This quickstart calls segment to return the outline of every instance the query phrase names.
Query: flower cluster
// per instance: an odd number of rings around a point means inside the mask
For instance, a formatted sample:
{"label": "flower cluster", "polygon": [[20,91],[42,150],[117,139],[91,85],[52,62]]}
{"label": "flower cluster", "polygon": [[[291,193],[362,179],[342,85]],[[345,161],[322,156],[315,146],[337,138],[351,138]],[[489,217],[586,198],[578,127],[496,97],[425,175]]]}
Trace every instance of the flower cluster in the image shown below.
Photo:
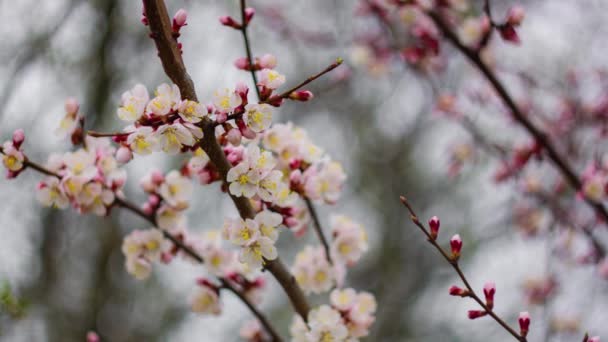
{"label": "flower cluster", "polygon": [[343,263],[349,266],[354,264],[359,261],[363,253],[367,251],[368,247],[367,235],[362,225],[358,224],[348,217],[340,215],[331,216],[331,229],[333,238],[331,248],[331,252],[333,260]]}
{"label": "flower cluster", "polygon": [[149,154],[154,151],[161,150],[169,154],[175,154],[181,151],[191,149],[195,146],[197,141],[203,137],[203,131],[199,124],[208,114],[207,108],[194,101],[188,100],[182,100],[179,88],[175,85],[162,84],[155,90],[155,97],[151,99],[145,86],[139,84],[122,94],[122,103],[117,112],[118,118],[131,124],[124,129],[124,134],[115,135],[114,140],[128,150],[141,155]]}
{"label": "flower cluster", "polygon": [[125,256],[125,263],[127,271],[137,279],[142,280],[148,278],[151,273],[153,263],[161,260],[162,253],[166,252],[171,245],[164,238],[162,232],[154,228],[146,230],[135,230],[123,239],[122,251]]}
{"label": "flower cluster", "polygon": [[241,262],[252,268],[260,268],[265,262],[265,260],[274,260],[277,256],[277,251],[274,244],[278,238],[279,233],[277,229],[283,220],[281,215],[265,210],[258,213],[254,219],[226,219],[223,229],[223,234],[224,238],[241,247],[239,258]]}
{"label": "flower cluster", "polygon": [[299,342],[317,342],[322,341],[351,342],[355,342],[369,334],[369,328],[375,319],[374,315],[376,310],[377,305],[374,296],[366,292],[362,292],[358,293],[350,288],[345,289],[335,289],[330,295],[330,301],[331,305],[323,305],[310,311],[308,318],[308,323],[305,323],[302,318],[298,316],[294,317],[290,330],[292,341]]}
{"label": "flower cluster", "polygon": [[151,170],[141,181],[141,186],[145,192],[149,194],[147,202],[143,206],[143,211],[150,215],[155,215],[157,224],[159,228],[172,231],[184,228],[185,222],[185,217],[182,212],[188,208],[190,199],[192,195],[192,189],[190,179],[182,175],[179,171],[175,170],[170,171],[167,175],[163,175],[159,170]]}
{"label": "flower cluster", "polygon": [[126,171],[120,168],[115,156],[116,149],[112,146],[110,140],[106,138],[99,138],[85,137],[85,147],[72,152],[68,152],[62,155],[52,154],[47,161],[47,169],[57,174],[58,177],[50,176],[39,183],[37,191],[37,197],[43,205],[64,209],[70,204],[81,213],[91,212],[100,216],[106,215],[116,196],[120,192],[126,181]]}
{"label": "flower cluster", "polygon": [[0,150],[3,155],[2,160],[5,167],[7,171],[7,178],[15,178],[24,168],[25,155],[23,153],[20,149],[22,144],[25,139],[24,133],[22,129],[18,129],[14,131],[12,139],[3,143]]}

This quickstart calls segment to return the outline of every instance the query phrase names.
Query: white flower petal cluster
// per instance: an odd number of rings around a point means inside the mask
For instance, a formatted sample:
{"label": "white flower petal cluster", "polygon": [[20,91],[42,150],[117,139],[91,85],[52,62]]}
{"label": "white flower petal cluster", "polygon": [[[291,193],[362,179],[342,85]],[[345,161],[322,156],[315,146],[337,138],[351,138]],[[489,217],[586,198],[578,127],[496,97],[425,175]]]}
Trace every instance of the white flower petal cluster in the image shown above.
{"label": "white flower petal cluster", "polygon": [[324,249],[320,246],[315,247],[308,245],[296,255],[295,262],[292,268],[292,273],[300,286],[307,294],[312,293],[320,293],[328,291],[337,283],[339,279],[340,270],[330,264],[326,256]]}
{"label": "white flower petal cluster", "polygon": [[366,292],[357,293],[354,289],[348,288],[346,289],[335,289],[330,295],[330,301],[331,305],[323,305],[310,311],[308,317],[308,324],[304,322],[300,316],[295,316],[290,327],[290,332],[293,342],[323,342],[327,341],[340,342],[358,342],[360,338],[369,335],[369,328],[375,319],[374,315],[377,307],[375,298],[370,294]]}
{"label": "white flower petal cluster", "polygon": [[193,147],[203,136],[202,128],[197,126],[208,114],[206,108],[195,101],[187,100],[181,100],[181,95],[179,89],[176,85],[162,84],[156,89],[154,98],[150,99],[148,92],[143,85],[139,84],[132,89],[124,93],[122,97],[122,104],[117,111],[117,115],[121,119],[132,124],[125,128],[126,136],[124,145],[137,154],[145,155],[155,151],[163,151],[169,154],[176,154],[185,149]]}
{"label": "white flower petal cluster", "polygon": [[161,231],[153,228],[146,230],[135,230],[123,239],[122,251],[126,259],[126,270],[137,279],[142,280],[148,278],[151,272],[153,263],[159,261],[162,253],[170,247],[169,241],[165,240]]}
{"label": "white flower petal cluster", "polygon": [[330,220],[332,236],[331,250],[332,258],[338,262],[346,263],[346,265],[351,266],[355,263],[358,262],[364,252],[368,251],[368,242],[367,235],[362,225],[355,222],[350,218],[342,215],[333,215]]}
{"label": "white flower petal cluster", "polygon": [[266,260],[274,260],[277,256],[277,251],[274,244],[278,238],[278,233],[277,228],[282,223],[283,219],[281,215],[266,210],[258,213],[254,219],[226,219],[223,229],[223,237],[234,244],[240,246],[239,261],[254,269],[262,266]]}
{"label": "white flower petal cluster", "polygon": [[86,148],[82,148],[72,152],[68,152],[60,156],[52,154],[47,164],[49,169],[59,174],[62,178],[48,177],[38,184],[37,198],[44,205],[64,209],[70,204],[82,213],[91,212],[100,216],[106,215],[115,198],[117,192],[121,190],[126,180],[126,171],[118,167],[118,163],[114,157],[116,149],[110,145],[110,139],[86,137]]}

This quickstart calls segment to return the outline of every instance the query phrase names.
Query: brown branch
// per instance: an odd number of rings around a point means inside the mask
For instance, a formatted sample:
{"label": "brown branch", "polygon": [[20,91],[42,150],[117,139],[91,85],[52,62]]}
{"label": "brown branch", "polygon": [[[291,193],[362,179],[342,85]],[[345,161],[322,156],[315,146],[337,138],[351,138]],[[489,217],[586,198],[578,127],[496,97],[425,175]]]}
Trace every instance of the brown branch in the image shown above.
{"label": "brown branch", "polygon": [[[486,63],[482,59],[478,51],[472,50],[463,44],[442,18],[440,14],[435,12],[427,12],[427,13],[444,35],[460,52],[466,56],[471,63],[477,67],[477,68],[492,85],[505,105],[509,108],[514,118],[535,140],[539,144],[543,147],[550,159],[570,185],[573,188],[577,191],[581,189],[582,183],[574,170],[568,163],[565,158],[561,156],[548,137],[543,131],[535,126],[532,122],[519,108],[505,87]],[[598,216],[601,216],[604,222],[608,224],[608,210],[600,203],[584,195],[585,202],[595,211]]]}
{"label": "brown branch", "polygon": [[219,279],[221,280],[222,287],[228,290],[237,296],[249,309],[256,317],[265,328],[268,333],[273,341],[278,342],[282,341],[282,339],[275,329],[272,326],[272,325],[262,312],[259,311],[245,296],[242,291],[240,291],[236,288],[229,282],[223,279]]}
{"label": "brown branch", "polygon": [[91,130],[89,130],[85,133],[88,135],[94,137],[108,137],[123,136],[127,136],[131,134],[133,132],[99,132]]}
{"label": "brown branch", "polygon": [[[144,0],[144,5],[151,32],[151,36],[155,41],[165,72],[169,77],[179,88],[184,99],[197,101],[193,83],[187,73],[179,50],[171,32],[171,23],[163,0]],[[295,279],[283,264],[279,258],[272,260],[266,260],[264,267],[272,273],[287,294],[296,312],[306,321],[310,308],[305,296]],[[226,182],[226,175],[231,167],[221,147],[215,137],[215,128],[208,118],[203,123],[204,136],[200,144],[220,173],[224,182]],[[255,211],[246,197],[237,197],[229,194],[240,215],[244,219],[254,217]]]}
{"label": "brown branch", "polygon": [[329,263],[333,264],[331,256],[330,249],[328,242],[324,235],[322,227],[316,211],[313,204],[309,198],[304,198],[307,208],[312,218],[314,225],[315,232],[325,251],[326,257]]}
{"label": "brown branch", "polygon": [[[120,197],[116,197],[112,205],[124,208],[151,223],[154,227],[162,232],[163,236],[169,240],[178,248],[200,263],[204,263],[203,257],[190,247],[167,231],[159,228],[155,216],[145,213],[139,206]],[[244,295],[225,279],[220,277],[219,279],[223,287],[237,295],[252,312],[265,328],[272,338],[272,342],[281,342],[282,340],[266,318]],[[61,179],[60,175],[28,159],[24,159],[24,164],[26,168],[31,168],[41,173]],[[2,147],[0,147],[0,153],[4,153]]]}
{"label": "brown branch", "polygon": [[452,258],[448,254],[436,241],[431,235],[429,231],[420,221],[408,201],[404,196],[400,196],[400,200],[410,213],[410,219],[426,236],[428,241],[443,257],[452,267],[464,284],[468,292],[468,296],[478,303],[484,310],[488,314],[499,324],[516,339],[521,342],[527,342],[527,338],[519,334],[512,328],[489,307],[476,293],[470,284],[460,267],[457,259]]}
{"label": "brown branch", "polygon": [[336,61],[318,73],[308,78],[297,85],[282,93],[278,95],[271,96],[268,100],[261,102],[263,103],[267,103],[272,100],[276,100],[276,99],[280,98],[284,99],[289,97],[291,93],[303,87],[339,66],[343,63],[343,58],[337,58]]}

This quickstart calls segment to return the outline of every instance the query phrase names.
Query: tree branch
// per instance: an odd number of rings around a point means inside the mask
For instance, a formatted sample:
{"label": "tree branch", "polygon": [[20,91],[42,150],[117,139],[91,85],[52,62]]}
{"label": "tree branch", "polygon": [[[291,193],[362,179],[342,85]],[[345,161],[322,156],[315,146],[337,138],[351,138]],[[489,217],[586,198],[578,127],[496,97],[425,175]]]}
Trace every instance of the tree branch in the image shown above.
{"label": "tree branch", "polygon": [[325,251],[326,257],[329,263],[333,264],[330,251],[330,248],[326,238],[325,237],[321,224],[316,211],[313,204],[309,198],[304,198],[307,208],[312,218],[314,224],[313,225],[317,236],[323,247]]}
{"label": "tree branch", "polygon": [[[179,88],[183,98],[197,101],[193,83],[187,73],[179,50],[171,32],[171,25],[165,4],[163,0],[143,0],[152,36],[156,44],[165,72],[169,77]],[[310,308],[304,294],[294,278],[283,264],[279,258],[272,260],[266,260],[264,267],[272,273],[287,294],[296,311],[306,321]],[[203,123],[204,136],[200,144],[220,173],[224,182],[226,182],[226,175],[231,167],[221,147],[215,137],[215,128],[208,118]],[[242,218],[253,218],[255,214],[254,210],[249,201],[246,197],[237,197],[231,194],[230,196]]]}
{"label": "tree branch", "polygon": [[431,235],[425,226],[421,223],[410,204],[404,196],[400,196],[401,203],[409,210],[411,220],[426,236],[428,241],[443,257],[452,267],[464,284],[469,293],[467,294],[475,301],[500,325],[516,339],[521,342],[527,342],[527,338],[521,335],[508,325],[504,320],[494,313],[492,308],[488,307],[480,297],[476,293],[472,287],[461,269],[457,260],[450,257],[446,251],[441,247]]}
{"label": "tree branch", "polygon": [[[577,191],[581,189],[582,183],[573,168],[570,166],[565,158],[561,156],[549,139],[547,135],[534,125],[530,119],[521,111],[505,87],[498,79],[494,73],[485,63],[482,59],[478,51],[472,50],[463,44],[442,18],[440,14],[436,12],[426,12],[434,22],[446,38],[477,68],[492,85],[505,105],[509,108],[514,118],[535,140],[539,144],[543,147],[549,158],[555,165],[562,175],[572,187]],[[608,210],[601,204],[584,195],[585,202],[602,218],[605,223],[608,223]]]}

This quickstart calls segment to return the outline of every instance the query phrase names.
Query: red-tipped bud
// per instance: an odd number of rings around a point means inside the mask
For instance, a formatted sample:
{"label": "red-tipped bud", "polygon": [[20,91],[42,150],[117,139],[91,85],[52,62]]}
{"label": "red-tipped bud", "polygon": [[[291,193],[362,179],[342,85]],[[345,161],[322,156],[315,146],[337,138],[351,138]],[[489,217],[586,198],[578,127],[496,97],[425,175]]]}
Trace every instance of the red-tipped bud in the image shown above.
{"label": "red-tipped bud", "polygon": [[267,100],[266,103],[267,103],[275,107],[279,107],[281,106],[283,102],[283,98],[277,95],[275,95]]}
{"label": "red-tipped bud", "polygon": [[455,234],[450,240],[450,243],[452,255],[452,259],[457,260],[460,256],[463,243],[461,238],[459,234]]}
{"label": "red-tipped bud", "polygon": [[19,149],[25,138],[24,130],[22,129],[16,129],[13,133],[12,140],[13,144],[16,149]]}
{"label": "red-tipped bud", "polygon": [[303,102],[311,100],[314,96],[312,92],[307,90],[302,90],[300,91],[295,91],[289,94],[289,99]]}
{"label": "red-tipped bud", "polygon": [[235,60],[234,64],[236,68],[242,70],[246,70],[246,71],[250,70],[250,65],[248,59],[245,57],[241,57],[236,60]]}
{"label": "red-tipped bud", "polygon": [[235,146],[239,146],[241,142],[242,135],[239,129],[232,129],[230,130],[229,130],[226,136],[226,138],[228,141],[230,143]]}
{"label": "red-tipped bud", "polygon": [[494,296],[496,292],[496,287],[494,282],[489,282],[484,285],[483,291],[485,296],[486,301],[486,305],[487,305],[489,309],[492,309],[494,304]]}
{"label": "red-tipped bud", "polygon": [[508,10],[507,17],[507,23],[513,26],[517,26],[521,24],[522,23],[525,16],[525,11],[522,6],[516,5],[515,5]]}
{"label": "red-tipped bud", "polygon": [[517,33],[513,26],[509,24],[506,25],[501,27],[498,29],[503,40],[516,44],[520,44],[520,42],[521,42]]}
{"label": "red-tipped bud", "polygon": [[461,288],[457,286],[453,285],[454,286],[451,286],[449,290],[449,294],[453,296],[468,297],[470,294],[470,292],[466,289]]}
{"label": "red-tipped bud", "polygon": [[520,328],[520,335],[524,337],[526,337],[529,331],[530,321],[530,316],[528,312],[520,312],[518,320]]}
{"label": "red-tipped bud", "polygon": [[430,234],[432,239],[434,240],[437,238],[440,226],[440,221],[438,217],[437,216],[433,216],[428,222],[430,229]]}
{"label": "red-tipped bud", "polygon": [[248,25],[249,23],[252,19],[255,14],[255,9],[253,8],[246,8],[245,11],[245,25]]}
{"label": "red-tipped bud", "polygon": [[176,13],[173,18],[173,22],[174,28],[177,27],[179,28],[186,25],[188,24],[186,23],[188,14],[186,10],[184,9],[179,9]]}
{"label": "red-tipped bud", "polygon": [[119,163],[124,164],[130,161],[133,157],[133,155],[131,151],[128,147],[122,146],[116,151],[116,156],[115,154],[116,159]]}
{"label": "red-tipped bud", "polygon": [[93,331],[89,331],[86,336],[86,342],[99,342],[100,340],[100,339],[97,333]]}
{"label": "red-tipped bud", "polygon": [[230,16],[223,16],[219,18],[219,20],[222,25],[231,27],[235,29],[241,29],[242,26]]}
{"label": "red-tipped bud", "polygon": [[472,320],[475,319],[482,317],[488,314],[486,313],[488,312],[481,310],[469,310],[468,313],[468,318]]}

